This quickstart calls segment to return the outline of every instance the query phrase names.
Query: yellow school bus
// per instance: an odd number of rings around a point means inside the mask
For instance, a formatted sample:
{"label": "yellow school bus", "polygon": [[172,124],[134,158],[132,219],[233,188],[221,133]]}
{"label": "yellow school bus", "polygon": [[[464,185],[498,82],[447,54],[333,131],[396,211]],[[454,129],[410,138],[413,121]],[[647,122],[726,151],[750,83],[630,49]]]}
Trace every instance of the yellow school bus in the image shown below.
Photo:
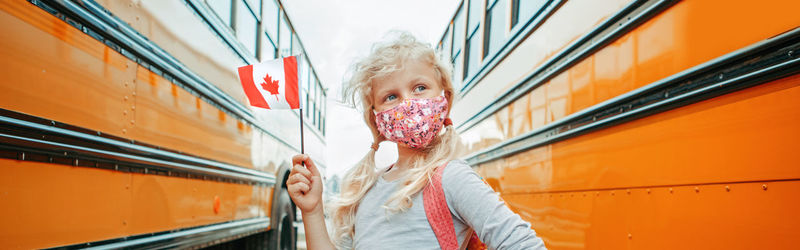
{"label": "yellow school bus", "polygon": [[797,198],[800,192],[800,97],[800,1],[641,0],[463,0],[437,46],[453,63],[460,99],[451,114],[469,152],[462,157],[503,197],[507,205],[529,222],[550,249],[790,249],[800,243],[800,203]]}
{"label": "yellow school bus", "polygon": [[300,117],[305,116],[305,151],[324,168],[326,91],[308,60],[299,63],[304,105],[302,112],[285,110],[271,111],[250,108],[235,71],[240,66],[289,55],[308,57],[280,2],[272,0],[189,0],[149,1],[127,0],[0,0],[0,70],[4,79],[0,86],[0,231],[0,249],[83,248],[109,249],[126,248],[195,248],[214,245],[234,249],[295,249],[295,209],[284,188],[291,156],[300,152]]}

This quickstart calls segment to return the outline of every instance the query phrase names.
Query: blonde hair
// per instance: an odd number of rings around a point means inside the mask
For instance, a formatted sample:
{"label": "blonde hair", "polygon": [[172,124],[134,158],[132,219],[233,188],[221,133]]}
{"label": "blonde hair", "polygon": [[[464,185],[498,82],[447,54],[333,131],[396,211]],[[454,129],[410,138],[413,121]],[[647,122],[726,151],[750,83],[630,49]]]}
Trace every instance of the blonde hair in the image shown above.
{"label": "blonde hair", "polygon": [[[354,107],[360,106],[363,112],[363,117],[369,128],[376,144],[386,139],[378,132],[373,111],[372,85],[375,80],[401,70],[407,60],[431,64],[448,100],[448,104],[451,108],[455,95],[451,80],[451,65],[447,59],[441,57],[428,45],[420,42],[408,32],[389,32],[393,37],[387,41],[373,45],[370,55],[356,62],[351,69],[350,79],[346,81],[344,91],[344,100]],[[384,207],[391,213],[407,211],[412,205],[412,198],[427,185],[436,168],[459,156],[461,149],[460,139],[452,125],[447,125],[443,134],[438,135],[426,148],[422,149],[424,153],[411,160],[412,164],[406,178],[395,193],[391,195]],[[345,237],[352,238],[354,233],[355,214],[362,199],[379,177],[375,164],[375,152],[378,147],[374,147],[343,178],[340,197],[333,200],[328,207],[333,223],[333,240],[338,243]]]}

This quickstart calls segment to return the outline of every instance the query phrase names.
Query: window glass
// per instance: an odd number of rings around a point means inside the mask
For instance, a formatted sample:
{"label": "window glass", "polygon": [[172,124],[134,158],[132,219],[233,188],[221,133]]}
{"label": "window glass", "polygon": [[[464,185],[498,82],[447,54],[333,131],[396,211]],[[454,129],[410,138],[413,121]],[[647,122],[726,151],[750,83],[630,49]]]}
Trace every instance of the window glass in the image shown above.
{"label": "window glass", "polygon": [[453,47],[452,52],[454,56],[462,49],[465,36],[464,23],[464,14],[463,7],[458,11],[454,19],[453,32]]}
{"label": "window glass", "polygon": [[489,30],[485,33],[484,52],[484,56],[490,55],[496,52],[503,44],[506,39],[506,26],[507,1],[499,1],[487,12],[486,23],[486,28]]}
{"label": "window glass", "polygon": [[252,55],[256,55],[256,48],[257,43],[256,39],[258,32],[257,24],[257,20],[255,16],[248,10],[244,3],[239,3],[237,9],[237,17],[236,36],[245,46],[251,53]]}
{"label": "window glass", "polygon": [[452,82],[455,89],[460,89],[462,84],[463,74],[463,62],[462,57],[463,57],[461,53],[460,53],[455,56],[455,58],[453,62],[454,66],[454,70],[452,78]]}
{"label": "window glass", "polygon": [[477,31],[472,37],[467,40],[466,49],[465,60],[466,68],[464,76],[465,80],[469,76],[475,73],[478,68],[480,64],[481,58],[481,41]]}
{"label": "window glass", "polygon": [[265,26],[265,31],[272,40],[277,44],[277,39],[276,41],[278,31],[279,15],[279,8],[274,0],[265,0],[263,6],[264,4],[264,13],[262,17],[264,28]]}
{"label": "window glass", "polygon": [[291,30],[289,27],[288,23],[286,22],[285,15],[282,16],[285,18],[281,18],[280,30],[279,39],[279,44],[280,56],[283,57],[290,55],[291,51]]}
{"label": "window glass", "polygon": [[261,59],[264,60],[268,60],[276,58],[276,53],[277,49],[268,36],[267,37],[266,33],[262,39]]}
{"label": "window glass", "polygon": [[216,14],[227,26],[231,27],[231,20],[232,0],[206,0],[207,3]]}
{"label": "window glass", "polygon": [[261,16],[261,0],[248,0],[246,1],[249,6],[257,16]]}
{"label": "window glass", "polygon": [[322,117],[320,124],[320,131],[321,131],[324,136],[325,134],[325,125],[327,118],[327,112],[326,114],[327,108],[327,104],[326,100],[328,100],[325,98],[322,103],[321,115]]}
{"label": "window glass", "polygon": [[482,0],[470,0],[469,3],[468,28],[468,35],[475,29],[476,29],[479,24],[481,20],[482,6]]}
{"label": "window glass", "polygon": [[299,38],[298,38],[296,33],[294,33],[292,37],[292,55],[298,55],[303,53],[303,49],[301,45],[300,46]]}
{"label": "window glass", "polygon": [[517,21],[512,25],[516,25],[516,23],[526,23],[532,17],[543,7],[547,0],[514,0],[514,5],[515,3],[514,9],[517,15],[514,21]]}
{"label": "window glass", "polygon": [[450,29],[448,29],[445,33],[444,37],[442,41],[442,54],[447,58],[452,58],[451,55],[452,54],[451,47],[452,49],[451,34]]}

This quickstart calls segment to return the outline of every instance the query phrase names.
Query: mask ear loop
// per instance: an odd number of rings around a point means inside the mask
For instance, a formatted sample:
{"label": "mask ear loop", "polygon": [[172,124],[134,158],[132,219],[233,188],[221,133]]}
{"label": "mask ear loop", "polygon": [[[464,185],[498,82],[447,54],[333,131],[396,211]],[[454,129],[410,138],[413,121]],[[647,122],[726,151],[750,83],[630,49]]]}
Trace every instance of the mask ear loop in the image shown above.
{"label": "mask ear loop", "polygon": [[443,124],[446,128],[448,126],[452,126],[453,124],[452,120],[449,118],[449,114],[451,110],[452,107],[450,107],[449,96],[448,98],[447,92],[443,91],[442,95],[443,95],[448,102],[448,107],[446,117],[443,122]]}

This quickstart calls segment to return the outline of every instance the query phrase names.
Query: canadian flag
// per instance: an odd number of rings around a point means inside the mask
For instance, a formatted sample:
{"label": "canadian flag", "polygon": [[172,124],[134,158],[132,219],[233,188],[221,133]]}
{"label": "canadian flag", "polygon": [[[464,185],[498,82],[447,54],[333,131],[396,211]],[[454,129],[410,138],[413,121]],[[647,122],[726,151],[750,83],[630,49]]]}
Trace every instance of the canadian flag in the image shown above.
{"label": "canadian flag", "polygon": [[244,90],[252,106],[268,109],[296,109],[300,108],[300,93],[299,89],[297,56],[284,57],[286,58],[267,61],[238,68],[238,74]]}

